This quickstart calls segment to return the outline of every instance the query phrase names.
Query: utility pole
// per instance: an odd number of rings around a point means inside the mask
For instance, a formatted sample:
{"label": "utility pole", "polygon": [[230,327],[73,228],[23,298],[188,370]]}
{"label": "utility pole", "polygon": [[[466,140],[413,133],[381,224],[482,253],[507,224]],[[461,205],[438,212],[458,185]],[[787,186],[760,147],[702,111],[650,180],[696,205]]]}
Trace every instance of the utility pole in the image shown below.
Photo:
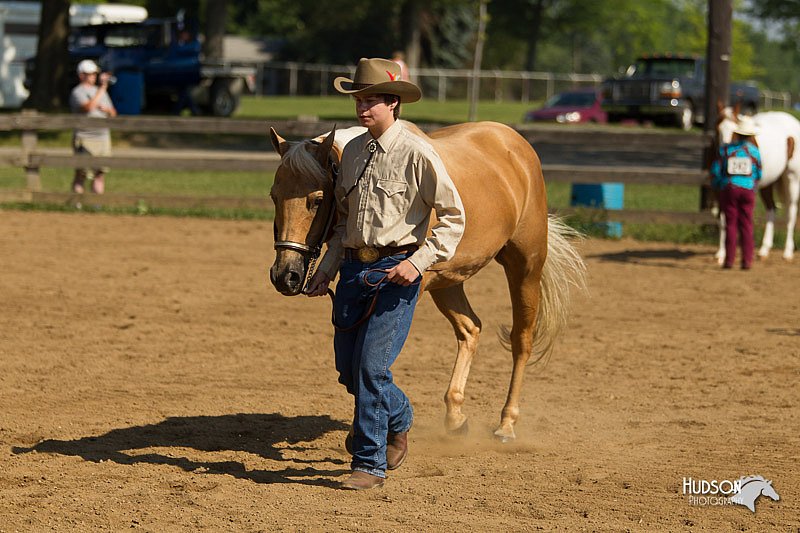
{"label": "utility pole", "polygon": [[[704,140],[713,139],[718,119],[717,104],[728,105],[729,101],[729,90],[730,68],[732,41],[732,0],[708,0],[708,37],[706,59],[706,74]],[[712,205],[712,196],[709,184],[704,184],[701,188],[701,209],[709,209]],[[712,147],[707,147],[703,159],[703,169],[708,170],[714,156]]]}
{"label": "utility pole", "polygon": [[477,39],[470,88],[470,103],[468,120],[471,122],[477,120],[477,108],[479,96],[480,84],[480,73],[485,35],[486,21],[488,17],[487,12],[487,0],[480,0]]}

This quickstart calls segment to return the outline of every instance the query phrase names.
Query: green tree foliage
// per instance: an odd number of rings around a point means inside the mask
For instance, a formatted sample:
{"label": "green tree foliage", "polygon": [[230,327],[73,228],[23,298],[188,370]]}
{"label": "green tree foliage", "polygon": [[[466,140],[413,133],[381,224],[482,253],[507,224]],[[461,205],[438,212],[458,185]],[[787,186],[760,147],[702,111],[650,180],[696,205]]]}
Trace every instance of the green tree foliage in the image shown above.
{"label": "green tree foliage", "polygon": [[767,18],[775,20],[792,19],[800,19],[800,0],[756,0],[751,2],[751,10],[757,16],[763,18]]}
{"label": "green tree foliage", "polygon": [[800,93],[800,80],[796,74],[800,69],[800,0],[750,0],[748,13],[763,20],[764,28],[757,30],[751,26],[747,26],[748,38],[753,45],[759,64],[763,67],[756,73],[767,87],[788,90],[795,94]]}
{"label": "green tree foliage", "polygon": [[[626,67],[638,54],[668,52],[704,55],[706,50],[708,0],[490,0],[483,68],[492,69],[529,70],[613,74]],[[419,49],[419,66],[470,68],[474,49],[478,0],[237,0],[228,2],[228,33],[277,38],[285,43],[281,59],[312,62],[351,63],[364,56],[388,56],[395,50]],[[794,75],[800,67],[800,0],[735,0],[731,72],[732,79],[753,79],[772,89],[800,89],[800,78]],[[111,0],[115,2],[144,5],[152,16],[173,16],[181,7],[199,18],[201,28],[205,27],[206,4],[211,0]],[[777,37],[770,36],[765,28],[754,23],[754,18],[766,20]],[[99,4],[104,0],[80,0]]]}
{"label": "green tree foliage", "polygon": [[[491,17],[485,64],[489,67],[563,72],[567,71],[613,73],[623,70],[639,55],[654,53],[675,53],[705,55],[707,43],[707,0],[605,0],[601,2],[586,0],[507,0],[489,3]],[[764,70],[756,64],[749,25],[741,20],[734,20],[731,76],[736,79],[752,79],[763,75]]]}
{"label": "green tree foliage", "polygon": [[[231,15],[228,30],[252,35],[277,37],[284,40],[283,58],[298,61],[344,63],[354,63],[359,57],[388,56],[395,50],[406,48],[413,27],[420,31],[423,65],[462,66],[471,56],[471,43],[474,39],[475,18],[477,14],[477,4],[448,0],[410,0],[366,2],[362,0],[239,0],[230,3]],[[416,21],[404,20],[408,13],[415,13]]]}

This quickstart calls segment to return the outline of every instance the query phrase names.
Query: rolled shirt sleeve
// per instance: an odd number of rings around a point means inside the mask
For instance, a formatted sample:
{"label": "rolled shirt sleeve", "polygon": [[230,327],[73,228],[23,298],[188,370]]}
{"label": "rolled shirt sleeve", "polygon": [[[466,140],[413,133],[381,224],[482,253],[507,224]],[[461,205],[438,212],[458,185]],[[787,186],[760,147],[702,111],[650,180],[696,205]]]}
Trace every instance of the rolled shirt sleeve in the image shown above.
{"label": "rolled shirt sleeve", "polygon": [[421,160],[419,192],[424,202],[434,210],[438,221],[431,230],[431,234],[427,237],[420,248],[408,259],[421,274],[435,263],[446,261],[453,257],[463,234],[465,223],[464,207],[460,196],[453,182],[438,155],[431,148],[430,153],[424,155]]}

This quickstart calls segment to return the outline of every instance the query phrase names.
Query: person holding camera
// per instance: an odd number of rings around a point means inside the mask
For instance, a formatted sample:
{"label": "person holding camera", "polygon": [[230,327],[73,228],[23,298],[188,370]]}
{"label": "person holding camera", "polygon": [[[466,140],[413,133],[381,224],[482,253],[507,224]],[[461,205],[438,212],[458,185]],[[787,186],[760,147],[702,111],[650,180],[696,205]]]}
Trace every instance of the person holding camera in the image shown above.
{"label": "person holding camera", "polygon": [[[87,59],[81,61],[77,67],[77,72],[80,82],[72,91],[70,97],[70,107],[73,113],[80,114],[90,117],[115,117],[117,112],[107,90],[112,76],[106,72],[101,72],[96,63]],[[75,130],[73,137],[73,150],[76,155],[87,154],[100,157],[111,155],[111,137],[109,128],[85,128]],[[80,194],[84,192],[84,183],[87,178],[92,179],[92,191],[97,194],[104,194],[104,179],[108,169],[102,167],[94,169],[76,169],[72,186],[72,192]]]}

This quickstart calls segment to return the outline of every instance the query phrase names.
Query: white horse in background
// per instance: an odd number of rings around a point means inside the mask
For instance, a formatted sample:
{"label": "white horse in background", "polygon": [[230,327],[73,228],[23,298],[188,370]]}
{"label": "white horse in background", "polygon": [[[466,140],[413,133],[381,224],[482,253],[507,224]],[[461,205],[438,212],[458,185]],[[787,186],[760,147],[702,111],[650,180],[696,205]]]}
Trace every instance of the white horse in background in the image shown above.
{"label": "white horse in background", "polygon": [[[766,258],[773,246],[776,211],[773,190],[778,184],[778,191],[787,207],[787,235],[783,256],[784,260],[792,260],[794,253],[794,229],[796,224],[800,194],[800,121],[788,113],[780,112],[763,112],[753,116],[757,130],[756,143],[760,151],[762,163],[762,176],[758,184],[759,193],[766,208],[766,224],[762,243],[758,253],[759,258]],[[730,143],[735,128],[739,119],[738,108],[725,107],[720,110],[717,130],[718,136],[717,149],[721,143]],[[719,248],[715,256],[721,265],[725,259],[725,217],[721,212],[719,217],[720,231]]]}

